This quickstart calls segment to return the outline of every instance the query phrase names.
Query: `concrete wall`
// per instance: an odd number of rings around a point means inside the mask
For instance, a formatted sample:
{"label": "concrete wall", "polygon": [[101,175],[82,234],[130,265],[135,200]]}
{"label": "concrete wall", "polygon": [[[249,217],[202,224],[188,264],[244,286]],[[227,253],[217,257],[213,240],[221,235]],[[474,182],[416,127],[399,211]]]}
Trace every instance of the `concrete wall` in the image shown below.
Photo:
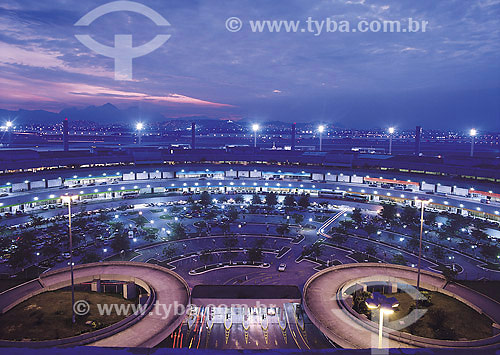
{"label": "concrete wall", "polygon": [[450,186],[442,185],[438,185],[436,189],[436,191],[442,193],[451,194],[452,190],[452,187]]}
{"label": "concrete wall", "polygon": [[468,189],[464,188],[454,187],[453,189],[453,193],[454,195],[463,196],[467,196],[468,194]]}
{"label": "concrete wall", "polygon": [[47,180],[47,187],[58,187],[62,186],[62,179],[60,178],[56,179],[51,179]]}
{"label": "concrete wall", "polygon": [[342,182],[350,182],[350,176],[346,175],[338,175],[337,181]]}
{"label": "concrete wall", "polygon": [[351,179],[351,183],[363,183],[363,177],[359,176],[352,176]]}
{"label": "concrete wall", "polygon": [[46,188],[46,181],[44,180],[37,180],[39,181],[34,181],[30,182],[30,189],[33,189]]}
{"label": "concrete wall", "polygon": [[312,176],[312,180],[314,180],[323,181],[324,179],[324,174],[318,173],[313,173]]}
{"label": "concrete wall", "polygon": [[12,190],[10,191],[15,192],[24,191],[28,190],[28,183],[24,183],[25,182],[21,183],[13,183],[12,186]]}
{"label": "concrete wall", "polygon": [[424,191],[435,191],[435,186],[434,184],[430,184],[428,183],[422,182],[421,186],[421,190]]}
{"label": "concrete wall", "polygon": [[257,171],[253,170],[251,171],[250,172],[250,177],[253,178],[260,178],[262,177],[262,173],[261,171]]}
{"label": "concrete wall", "polygon": [[131,173],[133,172],[129,173],[124,173],[123,176],[123,181],[131,181],[136,180],[135,173]]}
{"label": "concrete wall", "polygon": [[332,174],[328,173],[326,174],[325,175],[325,180],[328,181],[334,182],[337,181],[337,176],[336,174]]}

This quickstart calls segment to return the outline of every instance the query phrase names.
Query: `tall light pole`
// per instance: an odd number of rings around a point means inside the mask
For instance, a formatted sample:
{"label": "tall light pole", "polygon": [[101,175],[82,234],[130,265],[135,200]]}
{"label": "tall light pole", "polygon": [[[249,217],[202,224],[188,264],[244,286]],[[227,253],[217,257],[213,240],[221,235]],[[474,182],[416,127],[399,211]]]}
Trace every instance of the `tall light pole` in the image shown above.
{"label": "tall light pole", "polygon": [[5,127],[7,138],[7,143],[10,147],[11,143],[11,134],[10,130],[13,126],[13,122],[9,120],[5,123]]}
{"label": "tall light pole", "polygon": [[142,137],[142,131],[144,127],[143,123],[142,122],[138,122],[136,125],[136,129],[138,132],[138,144],[141,145]]}
{"label": "tall light pole", "polygon": [[384,314],[389,315],[394,313],[394,308],[400,305],[395,297],[387,297],[377,292],[373,292],[372,297],[366,300],[365,303],[367,307],[372,310],[379,309],[379,325],[378,348],[382,349],[383,321]]}
{"label": "tall light pole", "polygon": [[470,157],[473,157],[474,151],[475,136],[477,135],[477,130],[473,128],[474,129],[471,129],[469,133],[471,137],[471,144]]}
{"label": "tall light pole", "polygon": [[393,135],[395,131],[395,128],[393,127],[389,127],[388,131],[390,136],[389,137],[389,155],[393,154],[392,153],[392,143]]}
{"label": "tall light pole", "polygon": [[256,148],[257,144],[257,131],[258,131],[260,127],[259,124],[253,124],[252,127],[252,129],[254,133],[254,148]]}
{"label": "tall light pole", "polygon": [[421,265],[422,245],[423,232],[424,216],[424,206],[430,202],[429,200],[422,200],[416,199],[416,201],[420,201],[421,202],[421,206],[420,227],[419,248],[418,262],[417,281],[417,291],[420,291],[420,283]]}
{"label": "tall light pole", "polygon": [[324,132],[325,128],[325,126],[324,125],[320,125],[319,127],[318,125],[319,139],[319,151],[322,151],[322,133]]}
{"label": "tall light pole", "polygon": [[72,238],[72,225],[71,204],[72,200],[76,199],[79,196],[73,195],[65,195],[61,197],[62,201],[68,203],[68,216],[69,238],[70,260],[71,285],[72,301],[72,324],[75,324],[76,318],[74,306],[75,302],[74,289],[74,280],[73,261]]}

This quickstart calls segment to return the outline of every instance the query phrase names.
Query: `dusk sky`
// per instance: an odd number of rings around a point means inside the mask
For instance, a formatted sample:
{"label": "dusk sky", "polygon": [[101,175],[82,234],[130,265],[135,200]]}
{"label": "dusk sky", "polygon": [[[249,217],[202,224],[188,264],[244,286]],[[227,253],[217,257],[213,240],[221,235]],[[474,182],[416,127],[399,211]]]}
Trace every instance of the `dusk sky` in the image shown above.
{"label": "dusk sky", "polygon": [[[55,111],[74,106],[100,105],[109,102],[119,107],[139,106],[147,110],[156,110],[168,117],[199,115],[217,118],[248,119],[254,121],[276,120],[306,122],[332,122],[345,127],[386,127],[391,124],[405,129],[420,124],[428,128],[451,128],[463,130],[476,126],[480,131],[500,130],[500,0],[414,0],[382,1],[360,0],[298,1],[240,0],[236,1],[138,0],[165,17],[171,26],[159,27],[143,15],[130,12],[114,12],[98,18],[88,27],[75,27],[75,23],[88,12],[109,1],[40,0],[0,1],[0,108],[12,110],[25,109],[41,109]],[[328,17],[336,21],[350,21],[353,27],[361,20],[400,20],[404,25],[408,18],[428,22],[426,31],[413,33],[345,33],[324,31],[318,35],[307,32],[253,33],[249,21],[262,20],[300,20],[303,29],[309,16],[320,22]],[[98,42],[113,47],[115,34],[132,34],[134,47],[147,42],[159,34],[168,34],[172,37],[155,51],[133,60],[133,81],[120,81],[114,79],[114,60],[96,53],[75,39],[75,34],[89,34]],[[226,29],[226,18],[239,17],[243,25],[239,32],[231,32]]]}

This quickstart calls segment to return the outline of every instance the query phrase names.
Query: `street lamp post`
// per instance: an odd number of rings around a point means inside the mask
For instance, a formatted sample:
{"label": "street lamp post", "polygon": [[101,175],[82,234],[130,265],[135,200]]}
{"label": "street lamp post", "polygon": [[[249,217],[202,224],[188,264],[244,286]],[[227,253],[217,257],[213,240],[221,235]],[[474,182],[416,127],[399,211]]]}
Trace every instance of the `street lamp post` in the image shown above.
{"label": "street lamp post", "polygon": [[471,137],[471,144],[470,157],[473,157],[474,151],[475,136],[477,135],[477,130],[475,129],[471,129],[469,133]]}
{"label": "street lamp post", "polygon": [[420,291],[420,283],[421,265],[422,245],[423,230],[424,216],[424,208],[425,204],[429,203],[429,201],[423,200],[416,200],[421,202],[421,207],[420,226],[419,247],[418,261],[417,282],[417,290]]}
{"label": "street lamp post", "polygon": [[144,127],[143,123],[142,122],[138,122],[136,125],[136,129],[138,132],[138,144],[141,145],[142,139],[142,131]]}
{"label": "street lamp post", "polygon": [[72,200],[77,198],[77,196],[70,196],[66,195],[61,197],[64,202],[68,203],[68,218],[69,234],[70,264],[71,282],[72,304],[72,324],[75,324],[76,318],[74,306],[75,302],[74,289],[74,280],[73,261],[72,238],[72,225],[71,204]]}
{"label": "street lamp post", "polygon": [[252,129],[254,133],[254,148],[256,148],[257,144],[257,131],[258,131],[260,127],[259,124],[253,124],[252,127]]}
{"label": "street lamp post", "polygon": [[388,130],[389,134],[390,134],[389,139],[389,155],[393,154],[392,153],[392,143],[393,135],[395,131],[395,128],[394,127],[390,127]]}
{"label": "street lamp post", "polygon": [[324,125],[320,125],[318,128],[319,136],[319,151],[322,151],[322,133],[323,133],[325,129]]}
{"label": "street lamp post", "polygon": [[13,126],[13,122],[9,120],[5,123],[5,127],[7,139],[7,143],[10,147],[11,143],[11,134],[10,130]]}
{"label": "street lamp post", "polygon": [[379,350],[382,348],[383,330],[383,320],[384,314],[389,315],[394,313],[394,308],[400,304],[395,297],[387,297],[377,292],[373,292],[372,298],[366,300],[365,302],[367,307],[372,310],[379,309],[379,326],[378,345]]}

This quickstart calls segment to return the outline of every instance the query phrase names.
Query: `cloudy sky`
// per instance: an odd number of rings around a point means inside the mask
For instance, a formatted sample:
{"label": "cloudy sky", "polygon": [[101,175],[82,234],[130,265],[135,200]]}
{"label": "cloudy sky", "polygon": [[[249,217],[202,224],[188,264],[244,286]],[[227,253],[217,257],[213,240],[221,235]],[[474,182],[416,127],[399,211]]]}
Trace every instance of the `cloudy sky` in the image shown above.
{"label": "cloudy sky", "polygon": [[[169,22],[170,26],[159,26],[143,15],[131,12],[113,12],[98,18],[87,27],[73,26],[79,19],[91,10],[110,1],[40,0],[0,0],[0,109],[42,109],[55,111],[74,106],[100,105],[109,102],[121,107],[137,106],[173,117],[196,115],[235,119],[333,122],[344,127],[385,127],[390,124],[403,128],[419,124],[429,128],[467,129],[473,126],[483,130],[500,130],[500,0],[327,0],[236,0],[137,0],[157,12]],[[114,59],[95,53],[76,39],[76,34],[87,34],[105,46],[114,46],[114,34],[132,34],[134,47],[146,43],[159,34],[170,34],[170,40],[153,52],[133,60],[133,81],[114,80]],[[358,32],[310,32],[306,22],[308,18],[317,21],[349,21],[350,28],[355,28],[360,21],[401,21],[402,29],[407,27],[408,19],[428,22],[425,32],[408,33]],[[252,32],[250,20],[300,21],[300,28],[293,33]],[[226,19],[237,16],[242,22],[241,30],[234,32],[226,30]]]}

